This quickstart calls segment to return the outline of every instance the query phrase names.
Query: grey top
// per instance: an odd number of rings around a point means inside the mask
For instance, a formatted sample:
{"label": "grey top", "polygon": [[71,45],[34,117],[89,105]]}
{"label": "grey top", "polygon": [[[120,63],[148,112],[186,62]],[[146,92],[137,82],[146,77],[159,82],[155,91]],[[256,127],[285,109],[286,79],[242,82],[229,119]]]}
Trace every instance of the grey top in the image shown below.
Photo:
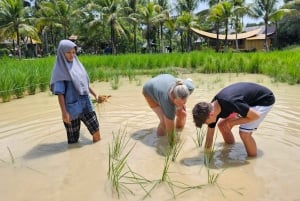
{"label": "grey top", "polygon": [[[171,89],[175,86],[177,78],[169,74],[161,74],[151,79],[144,84],[143,88],[143,92],[147,95],[151,97],[161,108],[164,114],[168,119],[173,120],[175,119],[176,112],[176,108],[174,104],[172,102],[169,96],[169,93]],[[184,84],[189,88],[190,94],[194,91],[194,86],[191,80],[184,80]]]}

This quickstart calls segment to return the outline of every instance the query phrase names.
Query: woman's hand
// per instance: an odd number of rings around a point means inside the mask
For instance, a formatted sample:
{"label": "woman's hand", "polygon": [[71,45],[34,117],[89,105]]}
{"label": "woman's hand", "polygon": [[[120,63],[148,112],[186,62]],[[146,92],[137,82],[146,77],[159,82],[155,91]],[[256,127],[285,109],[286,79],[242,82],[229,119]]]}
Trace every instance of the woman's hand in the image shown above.
{"label": "woman's hand", "polygon": [[71,118],[69,114],[70,113],[65,112],[67,113],[63,113],[62,115],[62,118],[65,123],[70,124],[71,122]]}

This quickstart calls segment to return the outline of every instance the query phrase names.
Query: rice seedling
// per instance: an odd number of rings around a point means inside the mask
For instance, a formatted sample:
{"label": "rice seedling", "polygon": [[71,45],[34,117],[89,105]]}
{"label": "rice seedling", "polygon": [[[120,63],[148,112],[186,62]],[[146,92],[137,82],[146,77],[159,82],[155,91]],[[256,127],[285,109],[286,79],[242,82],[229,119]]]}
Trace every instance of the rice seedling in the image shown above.
{"label": "rice seedling", "polygon": [[176,195],[177,196],[181,195],[187,192],[192,190],[196,190],[204,188],[206,186],[205,184],[195,185],[194,186],[188,185],[184,183],[180,183],[181,186],[176,186],[178,187],[183,190]]}
{"label": "rice seedling", "polygon": [[142,80],[140,79],[135,79],[136,85],[137,86],[141,86],[142,84]]}
{"label": "rice seedling", "polygon": [[15,159],[10,148],[7,146],[8,151],[11,159],[12,164],[14,164],[15,163]]}
{"label": "rice seedling", "polygon": [[24,97],[26,89],[24,86],[26,85],[27,80],[26,76],[24,72],[16,71],[14,73],[13,81],[12,81],[14,84],[14,92],[13,90],[14,96],[15,94],[17,98],[20,98]]}
{"label": "rice seedling", "polygon": [[7,77],[1,76],[0,83],[0,97],[2,100],[2,102],[9,102],[13,93],[14,88],[14,84],[12,79],[10,79],[10,74],[7,70],[3,70],[1,73],[1,75],[5,75],[9,77]]}
{"label": "rice seedling", "polygon": [[110,155],[112,158],[118,160],[121,156],[127,146],[128,146],[129,140],[126,135],[127,135],[126,128],[121,129],[121,127],[118,131],[118,134],[114,134],[113,132],[112,146],[113,144],[111,151],[112,149],[112,153]]}
{"label": "rice seedling", "polygon": [[167,155],[170,155],[171,157],[171,161],[175,161],[183,146],[184,142],[180,141],[180,133],[175,131],[171,133],[169,137],[169,149],[167,153]]}
{"label": "rice seedling", "polygon": [[196,128],[196,140],[194,137],[193,140],[197,147],[201,148],[203,144],[204,138],[206,134],[207,128],[204,130],[203,126],[202,128]]}
{"label": "rice seedling", "polygon": [[113,90],[115,90],[119,88],[120,83],[119,74],[117,73],[113,75],[110,81],[110,84]]}
{"label": "rice seedling", "polygon": [[28,71],[28,78],[27,82],[28,86],[28,94],[30,95],[34,95],[36,93],[36,89],[37,89],[39,83],[38,82],[39,77],[37,71],[37,69],[33,67],[33,68],[28,69],[29,73]]}
{"label": "rice seedling", "polygon": [[129,155],[133,149],[134,145],[130,147],[128,151],[125,152],[128,147],[129,138],[126,139],[126,130],[120,128],[117,135],[113,134],[113,139],[112,143],[109,147],[109,166],[107,175],[109,180],[111,181],[112,189],[117,193],[118,199],[121,195],[121,193],[129,192],[130,194],[134,195],[134,191],[127,186],[131,185],[138,185],[145,191],[147,196],[150,195],[145,186],[151,182],[141,175],[136,173],[128,166],[127,161]]}
{"label": "rice seedling", "polygon": [[204,155],[204,165],[206,166],[207,174],[207,180],[208,184],[216,184],[220,174],[220,172],[215,173],[215,171],[212,171],[211,167],[213,166],[215,151],[215,144],[217,136],[217,132],[216,130],[215,137],[212,147],[207,149],[208,148],[205,148]]}
{"label": "rice seedling", "polygon": [[127,184],[123,182],[122,179],[126,178],[126,176],[128,173],[127,169],[126,171],[125,169],[126,165],[126,161],[128,156],[132,149],[131,149],[122,157],[117,160],[113,159],[113,156],[111,155],[115,154],[113,148],[109,147],[109,163],[108,178],[111,182],[112,188],[117,194],[119,198],[121,193],[122,192],[127,191],[133,194],[133,191],[129,189],[126,185]]}

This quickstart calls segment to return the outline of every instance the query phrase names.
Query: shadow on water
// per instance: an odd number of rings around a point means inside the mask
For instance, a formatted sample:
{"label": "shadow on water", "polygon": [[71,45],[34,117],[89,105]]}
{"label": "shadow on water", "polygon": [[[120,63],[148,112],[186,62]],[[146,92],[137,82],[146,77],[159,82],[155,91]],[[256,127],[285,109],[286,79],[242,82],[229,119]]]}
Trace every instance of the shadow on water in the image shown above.
{"label": "shadow on water", "polygon": [[[249,160],[254,159],[255,159],[262,156],[263,152],[259,149],[257,157],[248,157],[246,152],[242,143],[236,143],[232,145],[230,145],[222,143],[218,143],[215,148],[213,159],[209,167],[213,169],[218,169],[223,168],[223,169],[231,167],[236,167],[245,165],[249,164]],[[203,151],[201,151],[198,156],[190,158],[186,158],[181,160],[181,163],[186,166],[200,166],[205,165],[205,155]]]}
{"label": "shadow on water", "polygon": [[156,132],[156,128],[151,128],[147,129],[142,129],[135,132],[130,136],[135,140],[138,140],[142,142],[144,144],[148,146],[156,148],[156,152],[160,155],[165,156],[165,154],[168,148],[168,138],[165,136],[157,136]]}
{"label": "shadow on water", "polygon": [[67,141],[60,142],[54,143],[47,143],[39,144],[36,146],[32,147],[23,157],[25,159],[34,159],[43,157],[53,155],[64,152],[70,149],[73,149],[80,148],[86,145],[90,145],[91,144],[91,140],[87,138],[83,135],[81,135],[78,143],[70,144],[67,143]]}

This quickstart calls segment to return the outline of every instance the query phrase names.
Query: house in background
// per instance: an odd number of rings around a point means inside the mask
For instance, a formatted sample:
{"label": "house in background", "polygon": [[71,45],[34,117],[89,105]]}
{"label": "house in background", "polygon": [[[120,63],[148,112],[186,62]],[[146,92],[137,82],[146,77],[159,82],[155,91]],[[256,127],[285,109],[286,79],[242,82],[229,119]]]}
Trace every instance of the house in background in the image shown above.
{"label": "house in background", "polygon": [[[257,26],[255,27],[251,27],[245,30],[245,32],[236,34],[228,34],[227,37],[228,43],[230,48],[236,49],[236,44],[235,42],[237,39],[238,43],[238,47],[240,51],[244,51],[263,50],[265,49],[265,27],[263,26]],[[202,37],[208,43],[210,47],[214,47],[216,43],[217,38],[217,34],[204,31],[195,28],[191,28],[192,31],[200,37]],[[275,27],[268,27],[267,40],[268,45],[270,48],[272,38],[275,33]],[[219,40],[224,42],[225,40],[225,35],[223,34],[219,34],[218,39],[219,37]]]}

